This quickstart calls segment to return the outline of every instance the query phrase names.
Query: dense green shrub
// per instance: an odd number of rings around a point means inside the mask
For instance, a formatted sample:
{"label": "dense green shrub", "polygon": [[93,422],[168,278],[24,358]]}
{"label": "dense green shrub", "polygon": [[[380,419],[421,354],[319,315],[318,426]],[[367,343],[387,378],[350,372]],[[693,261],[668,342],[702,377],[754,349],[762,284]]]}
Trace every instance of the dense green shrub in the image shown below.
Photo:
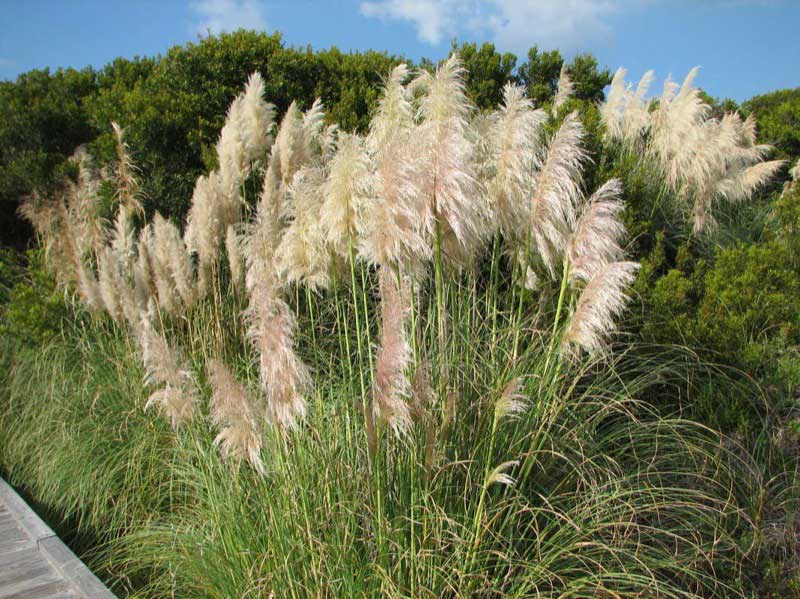
{"label": "dense green shrub", "polygon": [[0,335],[17,338],[31,344],[41,345],[58,333],[69,313],[65,300],[65,294],[56,288],[55,281],[45,266],[43,252],[39,249],[28,250],[26,268],[20,269],[17,256],[10,253],[5,254],[0,264],[0,299]]}

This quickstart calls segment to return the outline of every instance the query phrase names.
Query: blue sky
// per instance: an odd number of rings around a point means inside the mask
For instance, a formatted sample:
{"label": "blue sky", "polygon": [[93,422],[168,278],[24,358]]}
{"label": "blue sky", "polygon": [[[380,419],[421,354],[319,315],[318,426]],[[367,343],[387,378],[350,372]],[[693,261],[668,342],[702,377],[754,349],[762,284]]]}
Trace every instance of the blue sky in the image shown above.
{"label": "blue sky", "polygon": [[117,56],[156,55],[173,45],[196,40],[202,32],[249,28],[283,32],[286,43],[321,48],[335,45],[344,50],[380,49],[417,59],[445,57],[453,37],[463,41],[492,41],[497,47],[523,55],[534,42],[544,49],[560,49],[568,58],[579,52],[591,52],[607,67],[625,66],[634,79],[650,68],[655,69],[658,81],[670,74],[679,79],[695,64],[702,67],[698,83],[714,96],[730,97],[740,101],[758,93],[800,85],[800,0],[327,0],[200,0],[181,2],[174,0],[0,0],[0,79],[10,79],[31,68],[101,66]]}

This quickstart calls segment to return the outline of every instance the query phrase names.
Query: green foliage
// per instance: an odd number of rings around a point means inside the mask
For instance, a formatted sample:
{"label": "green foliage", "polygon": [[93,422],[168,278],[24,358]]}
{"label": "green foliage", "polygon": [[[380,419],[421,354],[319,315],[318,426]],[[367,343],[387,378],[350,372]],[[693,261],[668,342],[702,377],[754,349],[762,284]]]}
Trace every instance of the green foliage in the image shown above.
{"label": "green foliage", "polygon": [[95,73],[89,68],[79,71],[68,69],[51,73],[48,69],[30,71],[19,76],[15,82],[0,82],[0,224],[0,238],[7,244],[22,245],[31,234],[28,226],[21,226],[14,214],[22,197],[35,189],[49,191],[60,181],[59,167],[78,145],[90,140],[97,134],[89,122],[86,101],[98,89]]}
{"label": "green foliage", "polygon": [[775,145],[777,158],[797,160],[800,155],[800,87],[772,92],[754,97],[743,104],[744,110],[755,114],[758,123],[759,133],[759,141]]}
{"label": "green foliage", "polygon": [[22,272],[6,254],[2,262],[2,278],[0,289],[5,297],[0,306],[0,334],[18,339],[36,345],[42,344],[59,333],[68,315],[63,293],[56,288],[54,279],[46,269],[42,250],[36,249],[27,252],[27,267]]}
{"label": "green foliage", "polygon": [[[540,52],[535,44],[528,52],[527,61],[519,66],[518,74],[519,82],[527,88],[528,95],[538,106],[550,101],[555,94],[560,73],[564,60],[558,50]],[[592,55],[584,54],[575,57],[568,67],[571,79],[575,85],[575,99],[597,102],[603,99],[605,86],[610,84],[612,78],[609,69],[600,69],[596,60]]]}
{"label": "green foliage", "polygon": [[502,54],[496,50],[494,45],[490,43],[484,43],[479,47],[474,43],[465,43],[458,47],[454,44],[453,49],[457,51],[467,71],[466,85],[468,95],[479,109],[493,109],[501,103],[503,94],[502,90],[506,84],[515,80],[514,73],[517,59],[515,55],[507,52]]}
{"label": "green foliage", "polygon": [[776,206],[775,227],[764,241],[717,248],[709,259],[699,258],[688,245],[681,245],[671,265],[667,262],[663,235],[642,268],[637,289],[644,299],[645,320],[641,330],[646,339],[661,342],[678,342],[702,349],[707,355],[744,369],[751,375],[790,396],[800,383],[800,276],[797,228],[800,193],[786,193]]}

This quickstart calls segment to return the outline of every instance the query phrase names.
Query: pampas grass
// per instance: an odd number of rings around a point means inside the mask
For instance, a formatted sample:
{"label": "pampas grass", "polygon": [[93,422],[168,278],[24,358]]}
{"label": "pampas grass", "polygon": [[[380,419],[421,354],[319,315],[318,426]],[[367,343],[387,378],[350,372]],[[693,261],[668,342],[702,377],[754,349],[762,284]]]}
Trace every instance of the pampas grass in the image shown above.
{"label": "pampas grass", "polygon": [[571,113],[565,119],[547,147],[546,157],[536,179],[535,190],[530,198],[527,210],[526,228],[518,233],[521,238],[532,243],[535,248],[537,256],[552,275],[558,257],[566,248],[568,231],[574,226],[576,215],[576,206],[580,193],[581,168],[586,159],[586,155],[582,147],[583,130],[577,113]]}
{"label": "pampas grass", "polygon": [[751,198],[757,189],[774,176],[784,162],[764,160],[771,150],[771,146],[755,144],[755,121],[750,117],[744,120],[736,113],[726,114],[720,119],[710,117],[711,108],[702,98],[699,90],[693,86],[700,69],[694,67],[680,86],[670,78],[665,81],[662,94],[653,110],[645,97],[653,79],[653,71],[648,71],[639,82],[636,92],[624,85],[625,69],[617,70],[607,97],[600,110],[606,129],[606,141],[620,143],[631,151],[642,151],[653,160],[663,175],[666,188],[677,195],[695,234],[700,234],[716,227],[715,209],[719,203],[738,203]]}
{"label": "pampas grass", "polygon": [[435,226],[441,228],[441,237],[449,246],[444,250],[453,260],[465,253],[469,255],[475,252],[480,244],[488,236],[489,208],[479,182],[472,173],[474,149],[468,135],[468,118],[473,109],[465,93],[464,81],[465,71],[457,55],[453,54],[433,73],[424,72],[409,84],[414,93],[421,94],[417,115],[420,123],[414,135],[414,143],[418,144],[421,160],[427,166],[419,172],[419,189],[427,210],[416,217],[423,223],[423,231],[433,231]]}
{"label": "pampas grass", "polygon": [[192,420],[198,398],[198,392],[193,373],[176,348],[171,347],[163,335],[156,331],[151,321],[152,314],[144,314],[142,318],[139,340],[142,358],[146,371],[145,381],[148,385],[159,388],[148,397],[145,408],[156,407],[165,415],[175,429],[185,426]]}
{"label": "pampas grass", "polygon": [[624,207],[620,198],[623,190],[621,181],[612,179],[599,188],[587,201],[578,219],[567,248],[570,282],[579,281],[587,282],[599,272],[604,266],[621,258],[623,253],[620,243],[625,233],[625,229],[620,217]]}
{"label": "pampas grass", "polygon": [[563,337],[563,347],[568,350],[571,345],[579,347],[590,353],[600,352],[605,346],[605,340],[615,327],[615,319],[623,312],[628,300],[624,291],[633,281],[639,265],[633,262],[612,262],[603,266],[594,274],[580,294],[575,310],[570,319]]}
{"label": "pampas grass", "polygon": [[534,188],[533,174],[540,168],[542,127],[546,120],[546,114],[542,109],[535,110],[532,101],[525,97],[523,87],[507,84],[503,89],[503,104],[492,116],[488,127],[489,153],[488,161],[490,169],[487,184],[488,193],[492,208],[502,233],[511,236],[518,232],[524,217],[527,201]]}
{"label": "pampas grass", "polygon": [[557,83],[556,93],[553,100],[553,104],[552,108],[554,113],[557,113],[560,108],[572,97],[575,87],[569,76],[569,74],[566,63],[563,63],[561,68],[558,82]]}
{"label": "pampas grass", "polygon": [[[455,54],[431,72],[413,72],[401,64],[388,75],[366,137],[339,131],[327,118],[319,100],[304,112],[292,102],[273,137],[273,109],[263,100],[263,80],[255,74],[231,106],[217,145],[218,168],[198,179],[185,229],[157,214],[139,229],[131,207],[121,200],[113,226],[95,219],[90,180],[81,199],[27,204],[24,211],[53,244],[71,230],[71,282],[90,309],[104,308],[119,327],[98,317],[75,332],[81,352],[93,352],[92,336],[114,335],[116,352],[131,359],[115,375],[137,390],[123,409],[135,414],[143,436],[162,430],[174,450],[148,459],[173,477],[154,493],[154,514],[119,532],[111,554],[129,581],[146,580],[145,596],[409,597],[722,596],[736,588],[713,577],[712,568],[739,558],[733,537],[750,526],[737,498],[748,493],[749,481],[712,431],[656,412],[635,398],[685,375],[668,359],[639,362],[627,344],[612,343],[639,264],[624,259],[623,183],[613,178],[592,192],[583,183],[590,157],[579,112],[558,116],[573,88],[564,69],[552,113],[534,108],[521,87],[507,86],[499,109],[480,115],[465,94],[465,70]],[[659,108],[652,111],[645,96],[653,76],[648,72],[633,91],[620,71],[601,110],[607,141],[658,165],[665,189],[709,213],[718,201],[742,201],[775,170],[754,140],[754,122],[734,116],[711,120],[690,76],[681,88],[668,82]],[[99,430],[98,451],[114,452],[115,442]],[[177,433],[167,437],[168,426],[141,408],[156,408]],[[245,196],[261,180],[254,211]],[[138,352],[145,370],[144,385],[134,357]],[[17,427],[6,415],[0,425]]]}
{"label": "pampas grass", "polygon": [[319,220],[323,230],[324,240],[336,254],[343,258],[348,256],[349,243],[355,238],[359,209],[367,193],[369,181],[369,161],[364,146],[364,140],[356,134],[339,133],[336,152],[329,165],[329,172],[322,187],[323,202],[320,207]]}
{"label": "pampas grass", "polygon": [[127,144],[124,139],[124,130],[115,122],[111,122],[116,142],[117,164],[115,176],[115,185],[117,192],[117,198],[120,205],[125,207],[127,212],[143,215],[144,211],[139,199],[139,183],[136,177],[137,168],[129,154]]}
{"label": "pampas grass", "polygon": [[399,436],[408,433],[412,423],[408,400],[410,396],[411,386],[408,373],[412,360],[412,351],[408,336],[408,320],[411,308],[408,280],[402,275],[397,275],[389,270],[381,269],[379,275],[380,309],[380,339],[375,361],[375,385],[372,404],[374,416],[382,420]]}
{"label": "pampas grass", "polygon": [[297,323],[290,307],[282,300],[269,294],[268,290],[257,288],[251,291],[251,302],[248,308],[247,317],[249,323],[248,336],[258,353],[258,370],[261,387],[267,398],[266,419],[283,428],[292,428],[297,426],[298,420],[305,416],[307,408],[307,394],[311,386],[311,377],[307,367],[295,352],[294,341],[297,329]]}
{"label": "pampas grass", "polygon": [[211,420],[220,430],[213,443],[220,446],[223,457],[238,461],[247,460],[259,474],[265,474],[264,466],[261,460],[261,434],[260,419],[254,408],[254,402],[243,385],[237,381],[224,363],[213,358],[207,365],[209,382],[212,388],[211,403]]}

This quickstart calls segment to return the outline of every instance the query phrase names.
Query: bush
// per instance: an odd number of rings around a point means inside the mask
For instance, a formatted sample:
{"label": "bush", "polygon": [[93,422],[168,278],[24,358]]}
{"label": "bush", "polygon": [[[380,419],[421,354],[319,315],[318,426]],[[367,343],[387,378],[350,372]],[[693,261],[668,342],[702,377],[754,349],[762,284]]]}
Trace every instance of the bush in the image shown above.
{"label": "bush", "polygon": [[0,332],[5,336],[17,338],[34,345],[43,344],[59,333],[68,317],[69,312],[65,304],[65,296],[63,291],[56,288],[55,280],[46,268],[43,252],[39,248],[26,252],[27,263],[25,270],[20,270],[11,258],[2,260],[3,278],[3,286],[7,291],[7,298],[0,306]]}

